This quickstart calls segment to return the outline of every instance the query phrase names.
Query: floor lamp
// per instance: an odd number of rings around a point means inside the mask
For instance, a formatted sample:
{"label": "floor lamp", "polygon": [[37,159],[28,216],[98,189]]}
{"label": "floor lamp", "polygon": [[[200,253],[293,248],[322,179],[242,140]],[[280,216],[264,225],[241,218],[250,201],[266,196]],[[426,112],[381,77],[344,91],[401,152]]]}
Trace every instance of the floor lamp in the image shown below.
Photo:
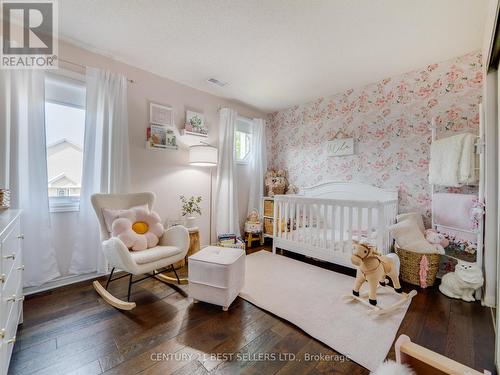
{"label": "floor lamp", "polygon": [[210,176],[209,217],[209,241],[212,246],[212,180],[213,167],[217,166],[218,158],[218,149],[204,142],[200,142],[200,145],[194,145],[189,147],[189,164],[195,166],[210,167]]}

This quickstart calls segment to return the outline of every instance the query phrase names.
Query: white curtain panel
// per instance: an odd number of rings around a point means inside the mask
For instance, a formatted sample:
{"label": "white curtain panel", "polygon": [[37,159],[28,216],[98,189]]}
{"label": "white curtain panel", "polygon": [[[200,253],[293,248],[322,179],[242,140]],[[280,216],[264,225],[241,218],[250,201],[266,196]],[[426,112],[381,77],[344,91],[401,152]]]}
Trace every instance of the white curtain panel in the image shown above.
{"label": "white curtain panel", "polygon": [[254,209],[258,210],[260,215],[263,215],[262,199],[264,194],[264,177],[267,167],[266,147],[265,128],[265,123],[263,119],[254,119],[252,123],[251,142],[251,153],[249,162],[250,174],[251,178],[250,183],[248,207],[248,215]]}
{"label": "white curtain panel", "polygon": [[217,234],[230,233],[240,236],[238,201],[237,174],[234,151],[234,138],[237,116],[237,112],[228,108],[223,108],[220,112],[219,135],[219,145],[217,175],[216,200],[216,230]]}
{"label": "white curtain panel", "polygon": [[3,160],[10,165],[1,165],[9,171],[7,180],[11,191],[11,207],[23,209],[21,224],[24,235],[23,250],[23,262],[25,266],[24,281],[24,287],[38,286],[50,280],[60,276],[56,259],[55,252],[50,240],[50,222],[48,196],[45,121],[45,91],[44,72],[35,70],[7,71],[0,71],[0,86],[2,86],[0,99],[1,103],[0,108],[6,111],[0,115],[0,119],[3,132],[1,148],[9,150],[9,155]]}
{"label": "white curtain panel", "polygon": [[80,235],[73,254],[69,270],[70,274],[82,274],[94,272],[102,273],[107,271],[107,266],[101,248],[101,244],[97,219],[92,207],[90,198],[93,193],[124,193],[129,191],[130,178],[127,100],[127,79],[122,75],[93,68],[87,68],[86,77],[87,92],[82,184],[80,199],[79,224],[78,230]]}

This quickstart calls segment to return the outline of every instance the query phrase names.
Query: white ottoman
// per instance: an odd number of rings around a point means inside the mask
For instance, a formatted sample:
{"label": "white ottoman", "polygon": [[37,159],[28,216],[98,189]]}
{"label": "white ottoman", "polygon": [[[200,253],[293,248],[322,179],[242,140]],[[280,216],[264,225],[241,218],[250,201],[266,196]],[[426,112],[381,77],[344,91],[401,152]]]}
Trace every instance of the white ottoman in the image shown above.
{"label": "white ottoman", "polygon": [[245,276],[245,251],[240,249],[209,246],[194,254],[188,258],[189,296],[196,300],[202,301],[222,306],[224,311],[227,311],[228,307],[235,299],[243,287]]}

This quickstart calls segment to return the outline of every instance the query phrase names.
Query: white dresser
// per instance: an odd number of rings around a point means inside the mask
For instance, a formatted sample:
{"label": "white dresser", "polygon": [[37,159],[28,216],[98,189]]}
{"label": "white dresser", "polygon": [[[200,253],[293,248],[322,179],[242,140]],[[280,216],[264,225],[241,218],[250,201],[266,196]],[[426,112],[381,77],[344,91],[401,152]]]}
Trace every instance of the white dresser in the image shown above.
{"label": "white dresser", "polygon": [[0,211],[0,375],[6,375],[8,371],[9,363],[16,337],[17,326],[22,322],[23,286],[22,277],[24,268],[22,261],[22,242],[23,236],[21,232],[20,218],[21,210],[10,210]]}

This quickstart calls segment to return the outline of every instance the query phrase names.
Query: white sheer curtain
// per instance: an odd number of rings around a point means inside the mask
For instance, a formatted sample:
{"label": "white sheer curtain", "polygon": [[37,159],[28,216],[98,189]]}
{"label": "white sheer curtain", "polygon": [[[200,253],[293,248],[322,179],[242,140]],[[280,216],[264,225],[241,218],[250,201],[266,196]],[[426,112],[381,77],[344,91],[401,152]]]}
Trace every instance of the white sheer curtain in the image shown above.
{"label": "white sheer curtain", "polygon": [[60,276],[54,250],[50,240],[50,223],[48,197],[45,123],[45,85],[43,72],[34,70],[8,71],[0,71],[0,83],[2,87],[0,99],[3,112],[0,116],[0,125],[3,129],[0,147],[4,150],[9,150],[2,166],[7,172],[3,172],[5,182],[11,190],[11,204],[13,208],[19,208],[23,210],[21,222],[24,235],[23,250],[23,262],[25,266],[24,287],[38,286],[54,278]]}
{"label": "white sheer curtain", "polygon": [[223,108],[220,112],[219,137],[219,145],[217,175],[216,200],[216,234],[229,233],[240,235],[238,203],[237,178],[237,173],[234,152],[234,138],[237,116],[237,112],[228,108]]}
{"label": "white sheer curtain", "polygon": [[257,209],[261,215],[263,214],[262,199],[264,192],[264,177],[267,167],[266,147],[265,128],[265,122],[261,119],[254,119],[252,123],[251,132],[251,153],[249,162],[250,174],[251,177],[250,184],[248,206],[248,214],[254,209]]}
{"label": "white sheer curtain", "polygon": [[95,193],[121,193],[128,192],[130,183],[129,168],[129,152],[127,98],[127,79],[122,75],[93,68],[87,68],[86,79],[87,88],[83,170],[79,217],[79,239],[73,254],[69,271],[73,274],[81,274],[106,271],[106,263],[101,250],[101,245],[97,220],[90,201],[91,195]]}

